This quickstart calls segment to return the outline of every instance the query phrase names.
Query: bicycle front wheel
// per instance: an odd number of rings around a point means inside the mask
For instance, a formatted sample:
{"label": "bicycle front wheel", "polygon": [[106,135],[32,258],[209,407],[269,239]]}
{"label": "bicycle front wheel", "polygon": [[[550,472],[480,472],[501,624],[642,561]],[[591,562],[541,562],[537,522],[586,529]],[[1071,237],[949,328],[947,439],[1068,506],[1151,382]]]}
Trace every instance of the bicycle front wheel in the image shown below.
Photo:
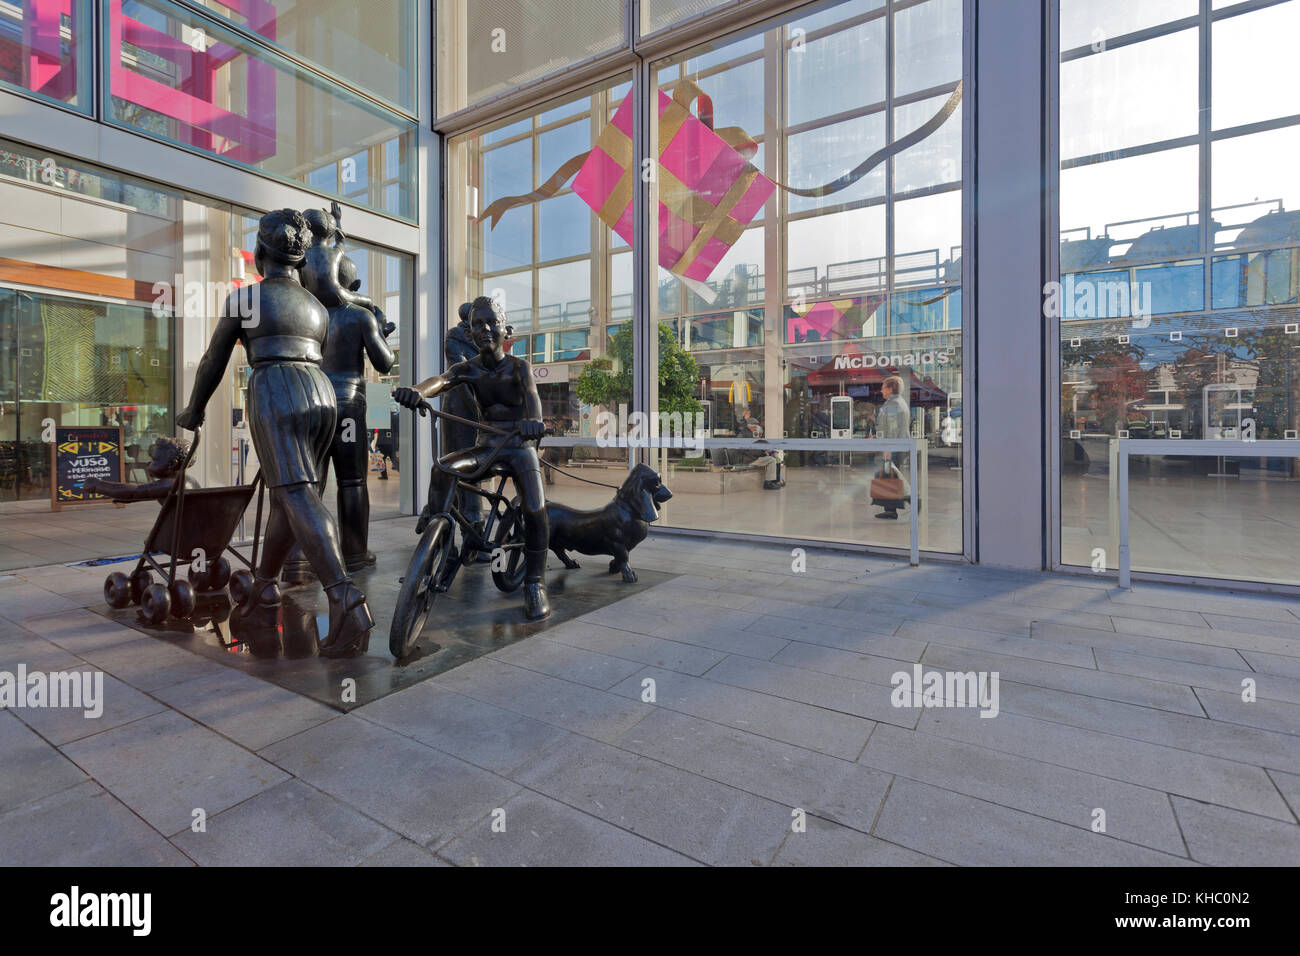
{"label": "bicycle front wheel", "polygon": [[432,521],[423,533],[406,571],[395,609],[389,636],[390,650],[394,657],[400,659],[410,654],[418,641],[437,592],[435,582],[440,579],[450,551],[453,534],[450,520],[445,515]]}

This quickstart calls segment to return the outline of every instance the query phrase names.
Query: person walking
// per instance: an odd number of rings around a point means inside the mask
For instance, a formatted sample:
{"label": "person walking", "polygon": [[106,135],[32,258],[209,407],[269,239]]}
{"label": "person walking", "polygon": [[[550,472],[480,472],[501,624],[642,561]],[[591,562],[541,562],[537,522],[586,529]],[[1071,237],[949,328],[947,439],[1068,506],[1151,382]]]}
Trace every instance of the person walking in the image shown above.
{"label": "person walking", "polygon": [[[884,400],[876,416],[876,437],[888,439],[907,438],[910,434],[910,409],[903,395],[905,386],[902,378],[895,374],[886,378],[882,384],[882,395]],[[895,478],[902,484],[901,476],[892,461],[891,453],[884,452],[877,478],[891,479]],[[885,508],[875,518],[894,520],[898,518],[898,509],[903,500],[901,496],[897,499],[875,499]]]}

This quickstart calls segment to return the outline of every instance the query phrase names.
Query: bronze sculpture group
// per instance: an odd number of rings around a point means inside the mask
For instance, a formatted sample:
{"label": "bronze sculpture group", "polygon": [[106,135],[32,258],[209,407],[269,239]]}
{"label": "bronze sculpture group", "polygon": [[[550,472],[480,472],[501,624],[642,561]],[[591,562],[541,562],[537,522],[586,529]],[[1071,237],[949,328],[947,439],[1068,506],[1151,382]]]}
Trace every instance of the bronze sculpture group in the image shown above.
{"label": "bronze sculpture group", "polygon": [[328,248],[302,212],[284,208],[261,217],[253,263],[262,281],[238,289],[230,295],[209,345],[199,365],[189,403],[177,418],[177,426],[192,430],[202,424],[207,403],[220,384],[236,343],[244,346],[251,369],[247,395],[247,416],[264,483],[271,495],[271,507],[252,588],[231,619],[274,625],[282,605],[278,578],[296,543],[323,586],[329,603],[329,629],[319,648],[322,655],[335,656],[366,648],[374,621],[365,598],[348,571],[339,527],[318,493],[327,475],[327,462],[339,428],[339,408],[335,384],[322,366],[330,325],[330,307],[304,285],[304,278],[340,307],[345,303],[336,265],[341,257],[341,239]]}
{"label": "bronze sculpture group", "polygon": [[[176,418],[178,427],[194,430],[202,424],[207,403],[220,384],[236,344],[243,344],[251,367],[245,412],[272,504],[251,586],[232,612],[232,622],[274,627],[282,610],[280,579],[293,584],[313,575],[322,583],[329,603],[329,631],[318,646],[321,656],[334,657],[367,649],[374,616],[350,573],[375,562],[367,547],[368,519],[365,360],[383,375],[396,361],[386,339],[395,328],[371,300],[360,294],[355,265],[347,256],[337,203],[330,211],[282,209],[260,218],[254,262],[262,281],[235,290],[227,301],[197,372],[189,402]],[[434,503],[452,500],[465,529],[483,528],[480,495],[462,487],[489,473],[511,477],[518,497],[511,504],[513,547],[522,549],[525,617],[536,622],[551,614],[544,578],[548,546],[569,567],[577,567],[565,550],[613,556],[609,571],[636,581],[627,559],[670,494],[650,468],[639,466],[605,509],[579,511],[546,502],[538,446],[545,432],[539,395],[528,362],[504,351],[508,329],[499,305],[485,295],[463,305],[446,341],[448,370],[413,387],[396,388],[392,397],[403,407],[429,411],[428,398],[442,396],[442,448],[417,533],[432,520]],[[321,497],[332,461],[338,489],[338,521],[327,509]],[[467,530],[463,547],[484,548],[485,535]]]}

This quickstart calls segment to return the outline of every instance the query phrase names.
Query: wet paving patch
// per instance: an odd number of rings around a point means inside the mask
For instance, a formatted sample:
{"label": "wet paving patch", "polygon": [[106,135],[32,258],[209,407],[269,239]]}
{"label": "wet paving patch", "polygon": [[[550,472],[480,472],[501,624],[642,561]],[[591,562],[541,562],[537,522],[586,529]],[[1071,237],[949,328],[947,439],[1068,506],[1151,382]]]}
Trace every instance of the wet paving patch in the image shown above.
{"label": "wet paving patch", "polygon": [[388,650],[388,631],[410,550],[379,551],[376,566],[353,574],[366,596],[376,623],[366,652],[334,660],[317,655],[317,642],[328,630],[328,603],[318,583],[283,588],[283,609],[278,627],[231,627],[229,598],[224,591],[200,596],[190,621],[171,619],[156,627],[143,623],[136,607],[115,610],[101,603],[92,609],[112,620],[346,712],[464,663],[667,581],[676,575],[652,570],[639,570],[635,585],[605,573],[609,558],[577,556],[584,566],[578,570],[549,569],[546,577],[553,614],[543,622],[527,622],[523,616],[522,589],[512,594],[501,593],[493,584],[486,563],[463,567],[448,592],[437,595],[415,652],[398,663]]}

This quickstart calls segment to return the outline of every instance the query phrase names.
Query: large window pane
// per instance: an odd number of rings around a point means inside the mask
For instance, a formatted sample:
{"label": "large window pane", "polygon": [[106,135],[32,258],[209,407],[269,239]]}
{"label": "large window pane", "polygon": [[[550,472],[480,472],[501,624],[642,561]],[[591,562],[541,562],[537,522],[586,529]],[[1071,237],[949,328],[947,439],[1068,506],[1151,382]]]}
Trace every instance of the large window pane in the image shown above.
{"label": "large window pane", "polygon": [[[1296,459],[1252,457],[1247,437],[1284,441],[1300,433],[1300,308],[1300,167],[1290,160],[1300,148],[1300,124],[1286,45],[1297,26],[1297,0],[1255,9],[1241,5],[1202,18],[1195,4],[1149,0],[1117,6],[1062,0],[1060,247],[1061,384],[1061,561],[1068,564],[1115,567],[1118,523],[1109,455],[1117,438],[1169,439],[1167,454],[1130,459],[1130,561],[1134,570],[1297,584],[1300,576],[1295,542],[1300,531],[1300,464]],[[1219,458],[1179,455],[1181,438],[1232,441]],[[1146,30],[1130,45],[1107,46],[1116,31]],[[1210,110],[1198,112],[1201,90],[1212,90]],[[1197,53],[1208,36],[1211,54],[1207,65]],[[1258,122],[1273,129],[1242,129]],[[1100,32],[1088,40],[1091,22]]]}
{"label": "large window pane", "polygon": [[89,0],[13,0],[0,5],[0,87],[8,86],[65,104],[84,112],[90,113],[91,9]]}
{"label": "large window pane", "polygon": [[[944,551],[962,550],[961,367],[960,266],[962,225],[961,4],[941,0],[898,7],[858,0],[792,16],[761,34],[742,34],[655,64],[661,114],[652,138],[659,161],[651,234],[657,236],[658,288],[651,322],[698,365],[695,380],[678,387],[679,364],[650,378],[662,414],[688,393],[705,418],[706,453],[670,450],[655,456],[673,494],[662,519],[675,526],[906,547],[909,527],[869,495],[872,478],[888,467],[908,471],[908,455],[814,450],[785,451],[783,462],[757,448],[721,447],[710,442],[756,438],[921,438],[922,548]],[[894,35],[896,75],[890,84],[887,37]],[[921,139],[909,147],[892,145],[918,129]],[[897,388],[903,412],[888,400]],[[744,98],[724,95],[741,87]]]}
{"label": "large window pane", "polygon": [[[532,362],[545,417],[559,440],[596,438],[598,412],[632,404],[632,255],[625,240],[630,240],[632,160],[629,122],[632,103],[623,79],[541,106],[531,112],[448,140],[448,314],[454,323],[459,304],[485,294],[501,303],[513,332],[507,350]],[[558,448],[548,454],[595,472],[597,479],[619,483],[628,464],[626,449],[592,447],[590,441],[584,446]],[[607,501],[606,490],[549,473],[546,480],[559,482],[554,495],[566,503],[585,506]]]}
{"label": "large window pane", "polygon": [[641,33],[646,34],[651,33],[723,5],[729,0],[645,0],[641,5]]}
{"label": "large window pane", "polygon": [[439,115],[447,115],[522,84],[550,75],[572,64],[615,49],[625,42],[624,2],[618,0],[443,0],[436,4],[438,19],[438,66],[437,105]]}
{"label": "large window pane", "polygon": [[113,0],[108,6],[107,76],[109,119],[128,128],[317,189],[409,220],[415,217],[414,124],[382,109],[205,20],[163,0]]}
{"label": "large window pane", "polygon": [[416,105],[416,44],[419,25],[417,0],[300,0],[197,0],[193,1],[359,87],[413,113]]}

